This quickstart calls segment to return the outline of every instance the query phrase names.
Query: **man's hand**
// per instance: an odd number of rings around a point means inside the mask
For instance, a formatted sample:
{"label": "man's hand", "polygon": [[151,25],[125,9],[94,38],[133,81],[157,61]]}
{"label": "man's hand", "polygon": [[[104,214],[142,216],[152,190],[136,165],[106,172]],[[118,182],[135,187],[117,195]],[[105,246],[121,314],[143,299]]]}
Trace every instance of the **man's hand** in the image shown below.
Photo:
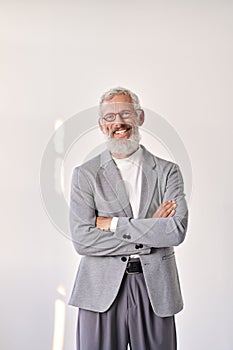
{"label": "man's hand", "polygon": [[104,231],[108,231],[110,230],[110,226],[111,224],[112,218],[103,217],[101,216],[97,216],[96,219],[96,227]]}
{"label": "man's hand", "polygon": [[161,204],[153,215],[153,216],[151,217],[156,218],[163,217],[161,218],[171,217],[173,216],[175,212],[176,202],[175,200],[171,201],[167,201]]}

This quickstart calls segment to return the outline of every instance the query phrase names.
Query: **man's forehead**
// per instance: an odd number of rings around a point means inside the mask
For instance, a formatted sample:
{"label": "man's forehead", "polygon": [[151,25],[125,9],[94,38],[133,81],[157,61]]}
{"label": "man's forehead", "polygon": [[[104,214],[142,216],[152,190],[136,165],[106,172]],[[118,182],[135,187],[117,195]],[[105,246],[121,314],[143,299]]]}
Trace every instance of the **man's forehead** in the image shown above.
{"label": "man's forehead", "polygon": [[118,112],[124,110],[128,110],[133,111],[134,109],[134,104],[131,102],[120,102],[104,101],[101,105],[101,111],[102,113],[111,112]]}

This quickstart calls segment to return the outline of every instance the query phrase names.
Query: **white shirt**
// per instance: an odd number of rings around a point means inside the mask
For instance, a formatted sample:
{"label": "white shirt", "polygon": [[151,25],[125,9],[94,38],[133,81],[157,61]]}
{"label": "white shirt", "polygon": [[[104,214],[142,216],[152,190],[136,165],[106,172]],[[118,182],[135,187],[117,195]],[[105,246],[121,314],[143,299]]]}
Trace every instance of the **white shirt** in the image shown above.
{"label": "white shirt", "polygon": [[[133,218],[138,218],[139,209],[141,194],[142,168],[143,152],[142,148],[139,146],[138,150],[133,153],[133,154],[126,158],[121,159],[112,157],[114,160],[120,172],[125,185],[126,192],[128,196],[132,209],[133,213]],[[110,228],[111,231],[115,232],[117,225],[118,219],[117,217],[113,217]],[[136,254],[129,257],[140,257]]]}

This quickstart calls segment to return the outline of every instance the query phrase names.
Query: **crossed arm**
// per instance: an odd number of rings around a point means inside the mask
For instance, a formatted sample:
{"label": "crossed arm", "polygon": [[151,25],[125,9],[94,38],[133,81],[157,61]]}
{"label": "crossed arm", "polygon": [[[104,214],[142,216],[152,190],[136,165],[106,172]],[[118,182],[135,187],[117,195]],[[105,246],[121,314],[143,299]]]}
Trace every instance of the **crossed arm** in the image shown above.
{"label": "crossed arm", "polygon": [[[71,186],[70,219],[70,227],[73,243],[75,248],[80,255],[105,256],[109,256],[139,254],[150,254],[152,247],[166,247],[179,245],[184,240],[187,228],[188,218],[188,211],[183,188],[182,176],[178,166],[174,164],[171,168],[167,178],[166,189],[163,198],[163,202],[151,218],[139,219],[135,219],[127,217],[119,217],[115,233],[109,230],[112,218],[107,218],[97,215],[93,191],[88,180],[87,174],[79,166],[74,169]],[[139,250],[134,245],[139,243],[144,246]],[[175,200],[175,203],[170,200]]]}
{"label": "crossed arm", "polygon": [[[163,203],[162,203],[152,216],[153,218],[157,218],[162,217],[162,218],[171,217],[173,216],[175,212],[176,202],[175,200],[170,200]],[[109,231],[110,229],[112,218],[105,217],[101,216],[97,216],[96,219],[96,227],[104,231]]]}

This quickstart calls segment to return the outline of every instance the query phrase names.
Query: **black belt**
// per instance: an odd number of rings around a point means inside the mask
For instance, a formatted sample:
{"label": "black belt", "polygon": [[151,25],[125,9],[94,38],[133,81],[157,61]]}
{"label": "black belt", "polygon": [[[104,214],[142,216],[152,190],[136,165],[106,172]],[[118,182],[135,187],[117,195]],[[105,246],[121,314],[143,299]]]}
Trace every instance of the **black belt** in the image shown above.
{"label": "black belt", "polygon": [[144,272],[142,270],[142,268],[141,263],[139,259],[135,260],[131,260],[131,261],[129,260],[126,267],[126,273],[129,274],[135,274]]}

